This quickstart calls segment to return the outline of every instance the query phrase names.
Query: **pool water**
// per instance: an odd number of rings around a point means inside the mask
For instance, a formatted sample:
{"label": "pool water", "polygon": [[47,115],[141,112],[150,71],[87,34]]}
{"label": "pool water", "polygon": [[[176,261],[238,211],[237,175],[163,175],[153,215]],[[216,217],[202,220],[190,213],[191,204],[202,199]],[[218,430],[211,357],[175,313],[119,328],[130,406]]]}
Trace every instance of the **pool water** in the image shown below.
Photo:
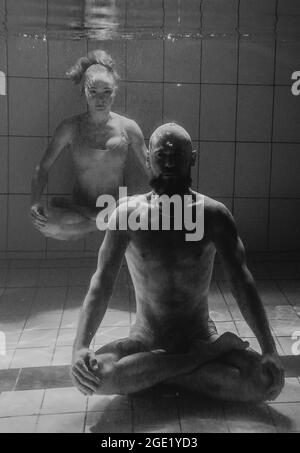
{"label": "pool water", "polygon": [[[121,80],[114,111],[136,120],[144,133],[146,143],[155,128],[165,122],[176,121],[188,130],[199,153],[196,165],[193,169],[193,188],[224,203],[233,212],[248,252],[296,253],[300,247],[300,188],[299,184],[300,160],[299,148],[300,140],[300,99],[297,87],[300,68],[300,2],[294,0],[163,0],[0,0],[0,79],[3,93],[5,81],[7,96],[0,96],[0,208],[4,215],[0,218],[0,253],[14,257],[27,255],[31,257],[82,255],[94,254],[99,244],[97,236],[72,244],[46,240],[34,231],[28,217],[32,174],[58,124],[65,118],[85,111],[86,105],[79,89],[67,79],[66,70],[90,50],[102,48],[110,53],[116,61]],[[45,203],[54,195],[65,195],[71,193],[72,175],[68,154],[64,153],[51,170],[45,197]],[[139,188],[136,164],[131,161],[128,172],[133,186]]]}

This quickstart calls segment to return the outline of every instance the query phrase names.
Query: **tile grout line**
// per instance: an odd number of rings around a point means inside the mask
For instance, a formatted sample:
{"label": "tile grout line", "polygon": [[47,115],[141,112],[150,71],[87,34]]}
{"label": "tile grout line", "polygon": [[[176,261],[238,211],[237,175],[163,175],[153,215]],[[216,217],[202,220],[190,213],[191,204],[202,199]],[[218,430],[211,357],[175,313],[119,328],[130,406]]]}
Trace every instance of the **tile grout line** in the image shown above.
{"label": "tile grout line", "polygon": [[222,289],[220,285],[220,281],[216,279],[215,282],[221,296],[231,317],[231,321],[228,322],[234,321],[232,322],[236,321],[235,320],[232,313],[228,303],[223,293]]}
{"label": "tile grout line", "polygon": [[[220,140],[216,139],[200,139],[192,136],[192,140],[199,143],[203,142],[204,143],[227,143],[235,144],[233,143],[248,144],[266,144],[266,145],[271,143],[281,145],[296,145],[294,146],[300,145],[300,141],[296,140],[289,141],[285,140],[269,140],[269,141],[261,139],[262,140],[247,140],[243,139],[239,140],[221,139]],[[0,138],[19,138],[30,139],[34,138],[39,139],[43,139],[47,138],[50,139],[53,135],[38,135],[10,134],[12,135],[4,134],[0,134]],[[28,195],[30,192],[13,192],[14,195]],[[50,193],[50,195],[68,195],[68,193]],[[149,140],[151,137],[145,137],[145,140]],[[5,192],[1,192],[1,194],[5,194]]]}
{"label": "tile grout line", "polygon": [[88,411],[89,397],[86,398],[85,414],[83,422],[83,429],[82,433],[84,434],[86,430],[86,426],[88,414],[89,413]]}
{"label": "tile grout line", "polygon": [[46,391],[47,390],[43,389],[43,396],[41,402],[41,403],[38,414],[37,413],[37,418],[35,428],[35,432],[37,431],[38,423],[41,415],[41,411],[45,400]]}
{"label": "tile grout line", "polygon": [[[163,39],[162,46],[162,52],[163,50],[162,57],[162,103],[162,107],[161,118],[162,124],[164,123],[165,113],[165,66],[166,50],[166,46],[165,39]],[[165,0],[162,0],[163,16],[163,26],[165,30],[166,22],[166,17]]]}
{"label": "tile grout line", "polygon": [[[277,288],[280,293],[288,303],[288,304],[294,311],[296,315],[297,317],[298,315],[296,311],[295,311],[294,307],[285,293],[284,290],[282,290],[279,283],[278,284],[278,279],[274,279],[273,281],[275,284]],[[299,279],[294,279],[297,280]]]}
{"label": "tile grout line", "polygon": [[[50,51],[48,36],[47,38],[46,44],[47,54],[47,108],[47,123],[48,141],[47,146],[49,146],[50,142],[50,87],[50,60],[49,49]],[[47,175],[46,196],[46,205],[48,208],[49,196],[49,174]],[[48,30],[48,23],[49,17],[48,19],[49,9],[49,0],[46,0],[46,33]],[[44,246],[45,248],[44,253],[45,253],[45,257],[47,260],[48,254],[48,238],[44,239],[45,244]]]}
{"label": "tile grout line", "polygon": [[[125,55],[125,79],[127,79],[128,73],[128,44],[126,40],[124,45]],[[125,87],[125,100],[124,98],[125,106],[125,114],[127,117],[128,105],[128,85],[127,80],[124,81]],[[127,28],[128,20],[128,0],[125,0],[125,28]],[[124,184],[125,186],[125,182],[124,180]],[[121,79],[120,82],[122,83]]]}
{"label": "tile grout line", "polygon": [[271,148],[269,164],[270,165],[269,169],[270,173],[268,196],[268,209],[267,226],[266,224],[267,232],[267,251],[271,251],[271,206],[272,184],[272,172],[273,162],[274,144],[273,142],[274,138],[275,124],[275,105],[276,83],[277,59],[277,48],[278,50],[277,31],[279,18],[278,13],[279,4],[279,0],[276,0],[275,5],[275,15],[274,32],[275,36],[274,49],[274,53],[273,66],[274,64],[273,73],[273,87],[272,110],[272,114],[271,135],[270,140],[271,138]]}
{"label": "tile grout line", "polygon": [[[199,110],[198,131],[198,138],[199,148],[197,152],[197,191],[199,190],[200,182],[200,168],[201,150],[200,146],[201,130],[201,125],[202,103],[202,84],[201,86],[202,79],[203,57],[203,41],[201,38],[200,47],[200,53],[201,53],[200,57],[199,78],[200,85],[199,86]],[[200,33],[202,33],[203,25],[203,0],[200,0],[199,8],[200,16]]]}
{"label": "tile grout line", "polygon": [[[187,82],[178,80],[177,82],[171,81],[165,81],[165,84],[172,85],[177,85],[178,83],[182,85],[197,85],[202,84],[200,85],[221,86],[229,86],[236,87],[236,84],[232,83],[220,82],[219,83],[215,82]],[[66,76],[65,78],[61,77],[40,77],[8,76],[8,78],[13,79],[18,79],[41,80],[56,80],[69,82],[69,80]],[[140,84],[160,84],[164,81],[152,80],[142,80],[144,79],[131,80],[121,79],[120,80],[121,83],[135,84],[133,83]],[[270,83],[266,84],[262,83],[239,83],[240,86],[253,87],[268,87],[272,88],[274,85]],[[286,84],[276,84],[275,86],[277,87],[290,88],[290,85]],[[0,136],[5,136],[5,134],[0,134]]]}
{"label": "tile grout line", "polygon": [[240,41],[241,43],[240,34],[240,14],[241,0],[238,0],[237,9],[237,62],[236,85],[236,101],[235,108],[236,106],[235,117],[235,128],[234,151],[233,174],[233,179],[232,202],[232,211],[235,216],[235,211],[236,205],[235,200],[236,200],[235,196],[236,188],[236,178],[237,156],[237,148],[238,128],[238,124],[239,90],[239,83],[240,61]]}
{"label": "tile grout line", "polygon": [[[84,38],[85,46],[86,55],[88,55],[89,49],[89,41],[88,37],[86,37]],[[83,251],[86,252],[87,252],[87,237],[85,237],[81,240],[83,241]],[[86,107],[87,109],[87,106]]]}
{"label": "tile grout line", "polygon": [[184,432],[183,431],[181,416],[180,406],[179,401],[179,394],[177,391],[174,395],[175,400],[175,404],[177,416],[178,421],[180,430],[180,433]]}
{"label": "tile grout line", "polygon": [[66,290],[65,298],[64,301],[63,308],[60,320],[59,326],[57,330],[57,334],[56,339],[54,345],[52,357],[50,362],[50,366],[53,366],[54,360],[55,355],[59,336],[61,328],[62,328],[62,324],[65,311],[69,294],[70,294],[70,286],[68,286]]}
{"label": "tile grout line", "polygon": [[[25,316],[22,318],[24,321],[23,328],[22,326],[20,337],[19,335],[18,341],[15,348],[14,349],[14,353],[13,353],[10,365],[10,368],[16,355],[20,341],[25,329],[30,316],[31,310],[33,306],[35,300],[37,296],[38,291],[38,287],[36,286],[34,291],[33,292],[32,300],[30,306],[27,311]],[[38,271],[38,275],[37,278],[38,280],[39,273]]]}
{"label": "tile grout line", "polygon": [[[7,95],[6,98],[7,120],[7,131],[8,135],[7,144],[7,188],[8,192],[6,201],[6,205],[7,215],[5,228],[6,232],[5,245],[5,254],[8,250],[9,236],[9,213],[10,211],[9,200],[10,173],[9,169],[10,159],[10,108],[9,101],[10,83],[8,75],[9,69],[9,60],[8,51],[9,53],[8,45],[8,41],[6,38],[5,42],[6,56],[6,68],[7,74],[6,87],[6,91]],[[7,25],[8,12],[8,8],[7,1],[9,0],[4,0],[5,22]],[[6,280],[8,275],[8,271],[6,274]]]}

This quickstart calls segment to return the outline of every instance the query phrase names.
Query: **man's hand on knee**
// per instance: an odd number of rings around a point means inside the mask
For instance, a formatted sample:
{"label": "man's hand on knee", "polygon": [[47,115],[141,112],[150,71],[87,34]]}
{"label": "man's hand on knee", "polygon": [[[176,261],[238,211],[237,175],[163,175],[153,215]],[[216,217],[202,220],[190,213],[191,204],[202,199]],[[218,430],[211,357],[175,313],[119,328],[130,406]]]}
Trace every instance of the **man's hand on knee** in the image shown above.
{"label": "man's hand on knee", "polygon": [[269,378],[271,383],[268,392],[268,400],[271,401],[275,400],[280,394],[283,389],[285,382],[284,377],[285,379],[285,372],[279,357],[277,353],[271,354],[264,354],[262,361],[263,369]]}
{"label": "man's hand on knee", "polygon": [[77,387],[79,391],[85,395],[89,395],[90,396],[94,394],[98,391],[100,384],[100,379],[96,376],[96,372],[99,368],[97,360],[95,353],[91,350],[87,349],[82,349],[74,353],[72,362],[71,371],[71,377],[75,386]]}

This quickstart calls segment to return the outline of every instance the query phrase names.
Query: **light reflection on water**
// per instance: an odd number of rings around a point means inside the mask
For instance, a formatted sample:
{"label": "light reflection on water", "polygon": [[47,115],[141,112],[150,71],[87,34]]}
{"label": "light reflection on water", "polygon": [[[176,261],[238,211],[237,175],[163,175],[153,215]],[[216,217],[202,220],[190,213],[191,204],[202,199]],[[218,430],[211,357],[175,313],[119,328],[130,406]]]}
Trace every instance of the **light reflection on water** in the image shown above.
{"label": "light reflection on water", "polygon": [[[80,39],[86,37],[93,39],[132,39],[147,38],[151,39],[210,38],[232,38],[240,35],[246,38],[273,39],[276,35],[284,39],[300,39],[300,7],[296,6],[295,11],[276,9],[276,0],[268,2],[253,0],[187,0],[0,0],[0,36],[19,35],[47,39]],[[300,4],[299,0],[295,0],[295,5]]]}

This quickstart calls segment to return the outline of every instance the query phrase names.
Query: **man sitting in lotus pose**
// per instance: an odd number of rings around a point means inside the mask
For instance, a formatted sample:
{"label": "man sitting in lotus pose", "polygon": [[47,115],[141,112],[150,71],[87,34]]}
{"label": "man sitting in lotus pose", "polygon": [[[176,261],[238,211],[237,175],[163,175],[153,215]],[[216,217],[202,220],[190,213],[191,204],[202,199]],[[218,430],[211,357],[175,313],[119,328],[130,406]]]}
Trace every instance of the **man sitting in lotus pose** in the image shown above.
{"label": "man sitting in lotus pose", "polygon": [[[195,161],[196,153],[192,148],[191,138],[185,130],[176,124],[167,124],[156,130],[151,139],[147,161],[152,174],[151,193],[121,202],[109,221],[124,225],[134,210],[138,212],[140,223],[148,219],[153,203],[159,196],[190,195],[192,210],[204,202],[204,235],[200,240],[188,242],[185,229],[153,230],[150,224],[148,229],[108,228],[105,239],[99,253],[98,267],[93,277],[82,308],[74,347],[71,373],[75,385],[83,394],[130,394],[150,388],[159,383],[171,383],[217,399],[244,402],[259,402],[276,399],[284,386],[284,374],[270,330],[266,315],[252,276],[247,267],[244,248],[231,213],[223,204],[191,190],[191,168]],[[248,348],[249,344],[230,332],[219,336],[213,322],[209,317],[208,296],[216,250],[218,251],[228,275],[235,298],[246,321],[256,335],[262,350],[262,356]],[[134,284],[137,304],[137,319],[128,337],[106,345],[95,353],[88,348],[105,314],[124,255]]]}

